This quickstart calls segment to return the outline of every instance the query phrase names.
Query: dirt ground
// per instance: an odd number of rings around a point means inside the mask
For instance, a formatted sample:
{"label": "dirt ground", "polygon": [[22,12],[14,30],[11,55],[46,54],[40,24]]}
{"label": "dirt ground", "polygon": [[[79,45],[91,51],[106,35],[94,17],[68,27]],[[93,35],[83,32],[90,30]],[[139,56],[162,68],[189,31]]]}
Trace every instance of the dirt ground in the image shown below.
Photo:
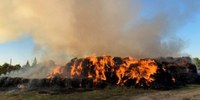
{"label": "dirt ground", "polygon": [[164,91],[159,91],[151,93],[146,93],[139,95],[141,94],[132,97],[131,100],[200,100],[200,86],[192,85],[191,86],[184,88],[176,90]]}

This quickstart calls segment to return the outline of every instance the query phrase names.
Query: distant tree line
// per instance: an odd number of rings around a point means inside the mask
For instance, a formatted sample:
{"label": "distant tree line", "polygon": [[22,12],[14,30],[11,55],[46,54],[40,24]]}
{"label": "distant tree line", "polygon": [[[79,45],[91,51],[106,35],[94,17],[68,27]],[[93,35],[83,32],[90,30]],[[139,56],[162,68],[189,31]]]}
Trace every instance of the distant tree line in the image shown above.
{"label": "distant tree line", "polygon": [[[13,65],[6,63],[2,64],[4,65],[0,65],[0,75],[8,73],[15,70],[18,70],[23,67],[20,65],[18,63],[17,65]],[[33,67],[37,65],[37,59],[35,58],[32,64],[32,66],[29,64],[29,61],[27,61],[26,65],[23,66],[24,67]]]}
{"label": "distant tree line", "polygon": [[11,71],[20,69],[22,67],[18,64],[16,65],[11,65],[7,63],[6,63],[2,65],[0,65],[0,76],[2,74],[6,74],[7,72],[11,72]]}
{"label": "distant tree line", "polygon": [[35,58],[31,66],[28,60],[26,64],[27,65],[22,66],[25,67],[33,67],[37,65],[37,59]]}

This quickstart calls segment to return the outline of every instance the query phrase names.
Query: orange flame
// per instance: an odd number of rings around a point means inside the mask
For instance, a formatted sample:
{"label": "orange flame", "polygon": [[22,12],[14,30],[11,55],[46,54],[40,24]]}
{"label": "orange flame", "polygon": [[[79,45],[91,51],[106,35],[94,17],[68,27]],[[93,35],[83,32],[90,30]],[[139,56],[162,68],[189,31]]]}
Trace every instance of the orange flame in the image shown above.
{"label": "orange flame", "polygon": [[58,66],[52,70],[52,74],[51,72],[47,77],[49,80],[51,78],[59,75],[59,77],[65,78],[65,76],[61,74],[63,69],[61,66]]}
{"label": "orange flame", "polygon": [[93,79],[94,84],[95,83],[97,83],[100,81],[106,81],[108,76],[108,73],[114,73],[114,75],[118,78],[117,85],[122,85],[128,80],[132,79],[136,81],[135,83],[138,84],[140,83],[141,79],[145,79],[147,85],[155,80],[152,76],[153,75],[157,72],[158,66],[157,66],[155,61],[153,60],[147,59],[139,60],[129,57],[122,59],[122,63],[116,63],[111,56],[105,56],[99,57],[93,56],[91,57],[86,57],[82,59],[75,59],[72,63],[68,72],[62,72],[63,68],[59,67],[55,68],[52,73],[48,76],[48,78],[52,78],[56,74],[70,73],[69,78],[88,78]]}

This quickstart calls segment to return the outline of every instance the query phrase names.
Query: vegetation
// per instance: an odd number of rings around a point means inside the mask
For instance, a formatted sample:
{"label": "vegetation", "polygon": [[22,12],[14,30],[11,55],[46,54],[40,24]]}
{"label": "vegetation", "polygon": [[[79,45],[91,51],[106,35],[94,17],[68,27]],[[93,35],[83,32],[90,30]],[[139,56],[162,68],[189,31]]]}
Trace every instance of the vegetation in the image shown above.
{"label": "vegetation", "polygon": [[0,76],[2,74],[6,74],[7,72],[11,72],[11,71],[20,69],[22,67],[18,64],[16,65],[11,65],[7,63],[6,63],[2,65],[0,65]]}
{"label": "vegetation", "polygon": [[[5,63],[2,65],[0,65],[0,75],[5,74],[12,71],[17,70],[18,70],[22,67],[18,64],[16,65],[7,64],[9,63]],[[23,66],[27,67],[33,67],[37,65],[37,59],[35,58],[32,64],[32,66],[30,64],[28,60],[26,64],[27,65],[22,66],[25,67]]]}
{"label": "vegetation", "polygon": [[20,90],[2,91],[0,91],[0,99],[3,100],[142,100],[160,100],[164,99],[171,100],[199,100],[200,96],[200,85],[190,85],[183,88],[172,90],[162,91],[158,90],[154,90],[148,89],[149,90],[142,89],[138,89],[130,87],[131,88],[121,87],[108,87],[104,89],[99,89],[88,91],[75,91],[71,92],[67,91],[41,91],[43,90],[39,91],[30,90],[32,91],[22,90],[18,89]]}
{"label": "vegetation", "polygon": [[131,88],[119,87],[107,87],[109,88],[93,90],[89,91],[83,91],[79,90],[71,92],[65,91],[19,91],[21,90],[17,91],[10,93],[12,92],[5,93],[7,92],[0,92],[1,99],[6,100],[118,100],[116,99],[122,100],[126,100],[131,99],[132,96],[135,96],[140,94],[149,93],[155,92],[157,90],[148,90]]}
{"label": "vegetation", "polygon": [[193,59],[196,65],[200,68],[200,59],[196,57],[196,58]]}
{"label": "vegetation", "polygon": [[32,68],[33,67],[37,65],[37,59],[35,58],[32,64]]}

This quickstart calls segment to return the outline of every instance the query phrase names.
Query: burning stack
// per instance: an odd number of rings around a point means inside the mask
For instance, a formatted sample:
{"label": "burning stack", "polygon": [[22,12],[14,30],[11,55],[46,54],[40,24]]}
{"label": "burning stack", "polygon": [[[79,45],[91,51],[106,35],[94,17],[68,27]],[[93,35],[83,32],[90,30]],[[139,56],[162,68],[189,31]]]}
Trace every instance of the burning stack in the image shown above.
{"label": "burning stack", "polygon": [[195,82],[198,76],[197,73],[197,69],[195,65],[194,65],[189,57],[175,58],[167,57],[169,58],[146,59],[136,59],[129,57],[123,58],[119,57],[103,56],[99,57],[93,56],[92,57],[88,57],[77,59],[79,58],[74,58],[68,63],[64,66],[58,66],[49,74],[47,78],[43,79],[32,79],[14,78],[4,77],[0,79],[0,88],[11,87],[26,88],[24,87],[39,88],[68,88],[89,88],[96,87],[94,88],[104,87],[108,85],[127,86],[132,86],[145,88],[166,89],[170,89],[179,86]]}
{"label": "burning stack", "polygon": [[192,62],[191,58],[187,57],[177,58],[168,57],[166,58],[161,58],[155,59],[159,68],[157,72],[159,72],[155,75],[155,79],[156,79],[153,86],[158,89],[170,89],[175,88],[181,86],[183,86],[187,84],[196,83],[198,76],[197,72],[197,68]]}
{"label": "burning stack", "polygon": [[51,74],[49,74],[48,78],[59,77],[63,78],[78,79],[82,79],[86,78],[94,80],[93,81],[94,86],[99,86],[101,84],[107,84],[125,86],[132,86],[148,88],[150,87],[159,89],[162,88],[172,88],[183,85],[196,82],[197,76],[197,70],[196,66],[192,63],[192,60],[188,57],[175,58],[169,57],[165,58],[149,59],[141,59],[139,60],[129,57],[124,58],[118,57],[102,56],[100,57],[93,56],[91,57],[87,57],[79,59],[77,58],[72,59],[66,66],[60,67],[55,68]]}
{"label": "burning stack", "polygon": [[51,79],[43,78],[45,79],[31,79],[19,78],[3,77],[1,78],[0,79],[0,88],[1,92],[2,90],[17,89],[15,88],[24,89],[40,89],[38,90],[47,89],[70,89],[75,88],[73,89],[79,88],[83,88],[88,89],[93,87],[93,84],[90,83],[92,83],[91,81],[93,80],[87,79],[71,79],[61,78],[55,77]]}

